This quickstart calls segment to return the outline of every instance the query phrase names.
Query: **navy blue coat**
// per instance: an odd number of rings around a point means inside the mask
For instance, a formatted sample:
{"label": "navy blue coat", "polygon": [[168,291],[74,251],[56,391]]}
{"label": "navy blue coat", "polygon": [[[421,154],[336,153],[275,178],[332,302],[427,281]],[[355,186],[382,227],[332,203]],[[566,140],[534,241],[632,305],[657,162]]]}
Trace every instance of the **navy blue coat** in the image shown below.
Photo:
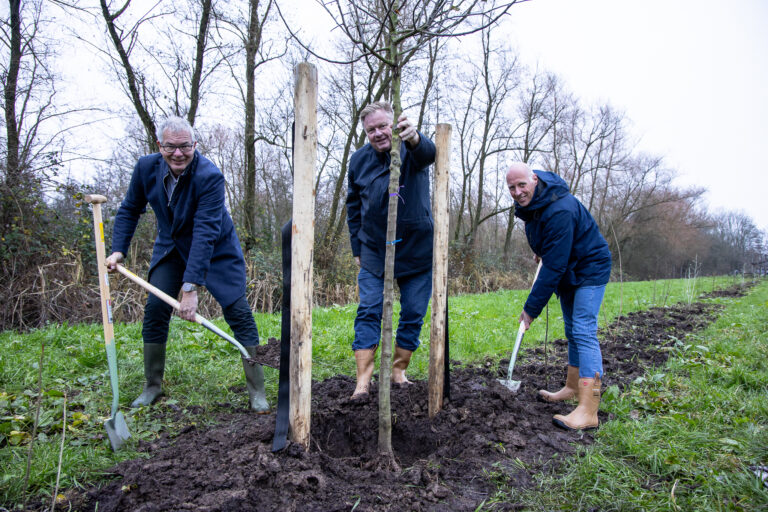
{"label": "navy blue coat", "polygon": [[547,171],[534,171],[539,180],[533,197],[528,206],[522,207],[515,203],[515,215],[524,221],[527,240],[532,249],[543,261],[540,273],[524,306],[524,310],[533,318],[537,317],[550,299],[552,293],[563,294],[582,286],[592,286],[608,284],[612,262],[608,246],[590,212],[570,193],[564,180],[555,174]]}
{"label": "navy blue coat", "polygon": [[112,251],[127,254],[139,218],[146,210],[147,202],[153,208],[157,222],[157,233],[149,272],[175,248],[187,264],[182,281],[205,286],[223,307],[231,305],[245,293],[245,263],[241,247],[231,218],[225,206],[225,178],[212,162],[196,152],[193,160],[180,177],[169,204],[163,181],[169,168],[159,152],[140,158],[135,167],[128,190],[114,220]]}
{"label": "navy blue coat", "polygon": [[[354,153],[350,159],[348,174],[347,219],[353,255],[360,257],[362,267],[377,276],[383,276],[386,247],[386,229],[388,212],[390,152],[379,153],[368,143]],[[431,140],[420,133],[420,142],[415,148],[409,148],[405,142],[401,144],[401,169],[397,224],[396,244],[394,277],[403,277],[428,270],[432,265],[433,221],[430,203],[429,166],[435,161],[435,146]]]}

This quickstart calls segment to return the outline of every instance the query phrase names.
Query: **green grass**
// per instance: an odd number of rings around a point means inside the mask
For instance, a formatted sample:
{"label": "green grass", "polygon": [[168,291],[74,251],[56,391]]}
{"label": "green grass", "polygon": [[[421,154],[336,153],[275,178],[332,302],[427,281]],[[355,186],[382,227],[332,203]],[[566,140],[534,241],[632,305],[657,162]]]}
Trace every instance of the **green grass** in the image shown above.
{"label": "green grass", "polygon": [[[745,298],[726,300],[727,308],[717,321],[706,330],[682,340],[665,367],[655,370],[626,392],[604,402],[600,408],[615,415],[615,419],[601,426],[594,445],[579,450],[579,456],[569,459],[563,474],[542,475],[536,488],[514,499],[526,504],[528,510],[674,511],[749,511],[768,510],[768,491],[749,469],[750,464],[768,464],[768,284],[764,281]],[[507,490],[497,501],[510,500],[512,490]]]}
{"label": "green grass", "polygon": [[[121,409],[125,414],[133,437],[118,454],[111,451],[102,422],[109,416],[111,396],[101,324],[52,326],[26,334],[0,332],[0,505],[10,508],[24,501],[50,503],[58,471],[63,405],[67,403],[67,431],[61,467],[61,488],[87,485],[98,480],[105,469],[122,460],[143,456],[135,450],[139,440],[152,440],[164,432],[177,433],[188,422],[210,422],[219,403],[246,404],[243,375],[239,357],[233,347],[201,327],[176,319],[172,320],[164,386],[169,396],[157,406],[134,411],[127,407],[143,387],[141,325],[115,325],[119,364]],[[708,350],[680,347],[680,360],[696,369],[702,360],[707,361],[708,378],[723,395],[718,413],[731,419],[733,432],[701,436],[703,445],[731,451],[718,464],[723,465],[739,452],[761,449],[764,463],[766,406],[757,398],[766,391],[766,346],[749,348],[743,342],[735,346],[724,339],[721,345],[702,342]],[[451,358],[469,362],[496,359],[509,353],[527,290],[450,297]],[[351,347],[356,304],[317,309],[313,312],[313,378],[319,380],[341,373],[355,375]],[[691,281],[672,280],[608,285],[600,323],[610,322],[618,313],[689,300]],[[632,424],[634,429],[653,419],[658,422],[628,434],[614,433],[612,424],[600,430],[600,437],[637,438],[641,448],[667,422],[674,427],[680,414],[707,425],[711,422],[699,412],[714,405],[701,396],[682,399],[676,409]],[[621,459],[629,486],[643,481],[644,473],[670,459],[670,453],[658,452],[649,463],[647,453]],[[421,335],[423,346],[415,355],[408,375],[426,379],[428,364],[429,313]],[[733,321],[722,328],[734,337],[743,336],[744,329],[765,329],[766,318],[754,316]],[[262,339],[280,336],[280,315],[255,315]],[[549,309],[549,340],[563,336],[560,305],[553,299]],[[545,322],[543,317],[534,323],[523,344],[527,347],[544,341]],[[696,294],[733,284],[733,278],[698,279]],[[608,406],[620,416],[634,407],[633,396],[627,394]],[[268,397],[274,406],[277,389],[277,370],[266,369]],[[722,473],[730,485],[746,485],[753,481],[744,472]],[[38,371],[42,378],[41,406],[36,438],[31,442],[38,392]],[[176,411],[203,405],[206,411],[174,422]],[[681,377],[673,380],[682,393],[701,394]],[[675,449],[675,458],[685,464],[690,447]],[[26,494],[24,480],[30,446],[33,451]],[[749,401],[733,395],[732,390],[754,395]],[[568,478],[581,481],[578,471]],[[650,472],[661,481],[668,476]],[[226,324],[220,319],[215,323],[226,330]],[[596,453],[588,457],[610,457]]]}

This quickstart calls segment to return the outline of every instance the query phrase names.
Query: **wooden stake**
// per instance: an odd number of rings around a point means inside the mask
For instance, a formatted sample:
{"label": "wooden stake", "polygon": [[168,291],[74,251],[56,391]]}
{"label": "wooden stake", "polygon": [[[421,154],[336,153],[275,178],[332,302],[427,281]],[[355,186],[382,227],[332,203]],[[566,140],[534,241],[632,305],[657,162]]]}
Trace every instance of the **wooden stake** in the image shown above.
{"label": "wooden stake", "polygon": [[294,152],[294,175],[293,192],[291,292],[291,333],[289,422],[292,440],[308,449],[310,437],[312,346],[312,298],[315,190],[313,190],[317,148],[317,71],[315,66],[305,62],[297,65],[294,72],[295,85],[294,94],[295,123]]}
{"label": "wooden stake", "polygon": [[450,124],[437,124],[436,129],[436,159],[433,181],[434,185],[433,202],[434,233],[433,250],[433,286],[431,318],[428,394],[429,400],[429,417],[433,418],[443,407],[443,399],[445,356],[445,313],[447,305],[447,275],[449,228],[449,197],[450,143],[452,128]]}

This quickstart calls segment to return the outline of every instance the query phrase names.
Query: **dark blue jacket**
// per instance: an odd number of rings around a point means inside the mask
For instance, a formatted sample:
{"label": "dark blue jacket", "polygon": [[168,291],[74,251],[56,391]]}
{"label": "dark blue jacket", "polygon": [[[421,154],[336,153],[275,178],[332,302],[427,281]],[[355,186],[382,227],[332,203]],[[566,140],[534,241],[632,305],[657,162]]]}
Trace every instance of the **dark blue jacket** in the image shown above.
{"label": "dark blue jacket", "polygon": [[[347,218],[353,255],[360,257],[362,267],[379,277],[383,276],[386,245],[386,229],[388,212],[390,152],[378,153],[369,143],[354,153],[350,159],[348,175]],[[400,240],[396,245],[394,277],[402,277],[428,270],[432,266],[433,221],[430,203],[429,166],[435,161],[435,146],[431,140],[420,133],[420,142],[415,148],[410,149],[406,143],[401,144],[401,169],[396,240]]]}
{"label": "dark blue jacket", "polygon": [[134,169],[128,190],[114,220],[112,250],[127,255],[130,243],[140,216],[145,213],[148,202],[152,208],[157,220],[157,233],[150,265],[150,274],[155,266],[175,248],[187,264],[182,281],[205,286],[223,307],[229,306],[245,293],[245,263],[240,244],[231,218],[225,206],[225,178],[212,162],[196,152],[193,160],[181,176],[169,202],[163,182],[169,168],[159,152],[140,158]]}
{"label": "dark blue jacket", "polygon": [[589,211],[569,192],[567,184],[556,174],[545,171],[534,171],[539,180],[533,198],[527,207],[522,207],[515,203],[515,215],[524,221],[527,240],[534,253],[542,258],[543,264],[540,273],[524,306],[524,310],[534,319],[538,316],[549,300],[554,291],[559,295],[583,286],[603,285],[608,283],[611,269],[611,254],[607,244]]}

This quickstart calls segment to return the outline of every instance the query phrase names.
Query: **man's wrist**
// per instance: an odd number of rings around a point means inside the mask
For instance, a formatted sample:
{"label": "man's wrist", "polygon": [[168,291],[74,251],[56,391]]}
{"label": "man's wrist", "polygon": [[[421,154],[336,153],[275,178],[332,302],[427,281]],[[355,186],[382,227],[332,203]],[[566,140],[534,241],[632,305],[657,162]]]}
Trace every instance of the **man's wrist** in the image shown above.
{"label": "man's wrist", "polygon": [[186,293],[192,292],[196,292],[197,290],[197,285],[193,283],[189,283],[185,282],[182,286],[182,291]]}

